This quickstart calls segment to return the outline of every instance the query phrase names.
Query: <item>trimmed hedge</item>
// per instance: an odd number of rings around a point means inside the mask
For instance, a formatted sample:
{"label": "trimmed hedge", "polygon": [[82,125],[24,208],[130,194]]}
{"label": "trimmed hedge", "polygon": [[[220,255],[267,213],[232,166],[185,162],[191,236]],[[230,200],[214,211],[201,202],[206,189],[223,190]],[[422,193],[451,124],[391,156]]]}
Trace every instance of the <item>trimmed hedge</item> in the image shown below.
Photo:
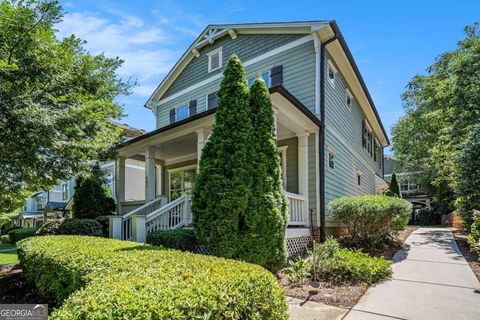
{"label": "trimmed hedge", "polygon": [[41,294],[46,297],[51,297],[62,305],[52,312],[52,318],[59,319],[200,319],[288,319],[287,306],[283,290],[277,283],[275,276],[261,267],[243,262],[173,250],[166,250],[158,247],[130,242],[109,239],[81,236],[47,236],[31,238],[20,242],[17,247],[19,259],[27,279],[34,281]]}
{"label": "trimmed hedge", "polygon": [[2,232],[3,235],[8,235],[9,232],[16,229],[20,229],[23,227],[19,226],[12,226],[5,228]]}
{"label": "trimmed hedge", "polygon": [[388,278],[392,275],[391,262],[383,258],[378,258],[372,257],[367,254],[360,251],[341,248],[338,242],[332,238],[328,238],[324,243],[315,245],[313,251],[313,262],[316,266],[322,277],[337,282],[354,284],[359,283],[375,283]]}
{"label": "trimmed hedge", "polygon": [[146,243],[167,248],[176,249],[184,251],[194,251],[197,244],[197,240],[193,229],[179,229],[175,230],[157,231],[148,234],[146,239]]}
{"label": "trimmed hedge", "polygon": [[409,202],[400,198],[377,195],[366,195],[362,196],[344,197],[333,200],[330,204],[332,216],[344,227],[345,227],[353,242],[366,241],[375,244],[379,243],[392,236],[397,232],[404,229],[408,221],[411,210],[411,206]]}
{"label": "trimmed hedge", "polygon": [[17,242],[18,241],[26,238],[35,236],[36,234],[37,229],[35,228],[18,228],[20,229],[15,229],[9,232],[8,234],[10,241],[12,244]]}
{"label": "trimmed hedge", "polygon": [[10,239],[8,235],[1,235],[0,238],[1,243],[10,243]]}
{"label": "trimmed hedge", "polygon": [[57,220],[52,220],[42,225],[42,227],[37,231],[37,235],[78,235],[99,236],[103,235],[102,225],[94,219],[59,219]]}

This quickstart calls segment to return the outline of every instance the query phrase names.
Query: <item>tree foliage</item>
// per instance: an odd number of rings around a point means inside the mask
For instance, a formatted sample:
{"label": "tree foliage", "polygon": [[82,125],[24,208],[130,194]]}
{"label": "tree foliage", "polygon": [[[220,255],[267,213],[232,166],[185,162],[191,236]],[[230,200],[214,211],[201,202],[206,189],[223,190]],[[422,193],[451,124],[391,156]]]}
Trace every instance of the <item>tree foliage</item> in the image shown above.
{"label": "tree foliage", "polygon": [[213,131],[202,152],[199,172],[194,186],[192,206],[195,232],[200,242],[213,254],[242,260],[259,264],[271,270],[276,270],[284,264],[286,259],[285,230],[287,223],[287,204],[282,185],[280,170],[280,161],[277,152],[272,109],[268,89],[262,80],[255,80],[249,95],[246,83],[244,69],[238,57],[232,56],[225,71],[219,92],[219,102]]}
{"label": "tree foliage", "polygon": [[232,56],[225,70],[218,94],[219,99],[215,117],[215,123],[212,132],[203,149],[200,161],[200,167],[193,190],[192,204],[193,222],[196,236],[209,252],[215,255],[231,258],[240,258],[241,238],[247,227],[245,219],[249,209],[250,188],[252,184],[251,173],[253,169],[251,161],[253,155],[251,145],[251,111],[248,100],[249,96],[244,69],[238,57]]}
{"label": "tree foliage", "polygon": [[397,197],[402,198],[401,193],[399,182],[398,182],[396,174],[393,171],[389,187],[386,191],[385,189],[384,195],[389,196]]}
{"label": "tree foliage", "polygon": [[49,189],[60,180],[68,178],[86,169],[92,160],[105,159],[111,152],[112,143],[117,141],[120,131],[110,121],[122,117],[122,107],[114,100],[118,96],[129,93],[132,83],[119,78],[115,73],[123,62],[118,58],[109,59],[103,55],[91,55],[83,47],[84,42],[73,35],[63,39],[56,39],[54,25],[62,20],[63,10],[57,1],[0,1],[0,191],[0,205],[4,210],[9,211],[21,205],[32,191]]}
{"label": "tree foliage", "polygon": [[111,215],[115,210],[115,201],[109,196],[107,188],[105,186],[104,174],[98,166],[94,166],[91,172],[77,177],[75,187],[73,198],[73,205],[72,209],[74,218],[89,219],[93,219],[100,216]]}
{"label": "tree foliage", "polygon": [[[462,196],[461,179],[458,173],[459,167],[458,157],[463,151],[466,141],[480,119],[480,31],[477,23],[465,28],[466,38],[458,42],[458,47],[439,56],[433,65],[428,68],[426,75],[417,75],[409,83],[406,91],[403,95],[405,114],[396,124],[393,129],[393,148],[395,155],[405,162],[410,169],[421,169],[423,184],[434,198],[436,205],[437,213],[450,213],[454,208],[454,198]],[[480,166],[478,159],[470,159],[465,165],[473,171],[478,171]],[[477,193],[480,187],[478,184],[472,191]]]}
{"label": "tree foliage", "polygon": [[288,222],[287,203],[283,188],[281,177],[280,159],[277,150],[274,120],[269,92],[264,80],[256,79],[251,87],[250,92],[250,106],[252,110],[252,124],[253,128],[251,141],[253,145],[254,156],[251,160],[254,166],[252,173],[252,183],[249,207],[245,220],[247,229],[242,244],[244,245],[242,256],[244,260],[262,265],[271,270],[275,270],[283,266],[287,257],[287,253],[285,241],[285,231]]}

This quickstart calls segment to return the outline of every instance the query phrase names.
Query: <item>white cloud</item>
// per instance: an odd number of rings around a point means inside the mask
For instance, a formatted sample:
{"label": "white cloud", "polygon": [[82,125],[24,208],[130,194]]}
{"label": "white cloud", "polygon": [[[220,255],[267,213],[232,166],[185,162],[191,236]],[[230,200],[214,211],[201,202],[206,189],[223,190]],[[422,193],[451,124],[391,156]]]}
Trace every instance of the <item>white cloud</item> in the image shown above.
{"label": "white cloud", "polygon": [[171,41],[165,28],[149,25],[142,18],[117,12],[118,22],[87,12],[73,12],[66,15],[61,23],[57,26],[59,37],[65,37],[73,34],[77,37],[87,41],[85,46],[90,53],[98,54],[104,52],[106,56],[113,57],[117,56],[125,61],[118,73],[123,77],[132,77],[138,79],[140,85],[146,88],[135,87],[134,92],[148,97],[151,92],[146,91],[156,86],[161,78],[168,72],[175,62],[179,55],[175,50],[167,48]]}

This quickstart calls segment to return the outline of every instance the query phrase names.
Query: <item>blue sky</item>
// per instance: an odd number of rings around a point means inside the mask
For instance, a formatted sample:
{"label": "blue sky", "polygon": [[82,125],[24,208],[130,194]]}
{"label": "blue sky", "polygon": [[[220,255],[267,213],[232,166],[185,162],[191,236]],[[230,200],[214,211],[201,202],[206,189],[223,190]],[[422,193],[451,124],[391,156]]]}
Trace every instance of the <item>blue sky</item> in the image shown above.
{"label": "blue sky", "polygon": [[148,131],[155,129],[154,117],[151,111],[143,107],[144,103],[172,66],[206,26],[211,23],[225,23],[314,20],[335,19],[343,33],[369,89],[387,132],[402,114],[401,95],[407,83],[415,74],[423,73],[440,53],[455,48],[456,42],[462,38],[464,26],[480,20],[480,1],[417,0],[391,1],[336,1],[332,0],[300,1],[234,1],[97,1],[63,1],[62,5],[67,13],[59,26],[59,36],[73,34],[87,41],[86,48],[93,53],[105,52],[106,56],[118,56],[126,61],[119,74],[137,79],[139,84],[132,95],[119,98],[128,115],[123,122]]}

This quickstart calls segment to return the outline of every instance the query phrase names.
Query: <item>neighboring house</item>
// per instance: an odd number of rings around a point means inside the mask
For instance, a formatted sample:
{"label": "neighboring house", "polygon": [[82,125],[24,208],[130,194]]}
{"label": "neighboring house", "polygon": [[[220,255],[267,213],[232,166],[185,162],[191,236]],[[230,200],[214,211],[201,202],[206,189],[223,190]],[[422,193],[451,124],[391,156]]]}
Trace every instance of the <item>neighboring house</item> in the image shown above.
{"label": "neighboring house", "polygon": [[408,172],[403,169],[399,160],[391,156],[384,156],[384,172],[385,180],[390,181],[393,171],[396,174],[400,187],[402,198],[408,201],[412,204],[412,213],[410,219],[411,223],[418,221],[418,214],[421,210],[426,209],[431,210],[431,199],[427,192],[421,188],[419,181],[419,171]]}
{"label": "neighboring house", "polygon": [[[18,225],[29,227],[36,227],[42,224],[45,217],[48,220],[60,217],[69,217],[70,214],[76,178],[72,177],[71,179],[62,181],[51,189],[47,191],[40,191],[31,196],[28,200],[23,210],[13,221]],[[144,170],[143,163],[130,158],[125,165],[127,166],[126,173],[127,177],[131,177],[126,185],[126,189],[127,199],[131,201],[141,201],[145,199],[143,191],[144,187]],[[114,185],[116,161],[112,160],[101,163],[101,167],[106,173],[108,186],[113,198],[115,195],[115,183]],[[140,136],[146,132],[129,126],[125,124],[114,123],[124,130],[125,137],[126,141],[133,138]]]}
{"label": "neighboring house", "polygon": [[[143,241],[148,232],[191,226],[190,193],[195,180],[202,149],[212,129],[217,102],[217,92],[230,56],[235,52],[244,64],[249,86],[257,76],[262,78],[270,89],[276,124],[278,151],[281,156],[284,184],[289,203],[289,220],[287,237],[302,239],[309,235],[330,234],[338,231],[337,224],[328,213],[328,202],[342,196],[376,193],[383,181],[383,148],[389,144],[387,136],[370,95],[341,33],[334,21],[209,25],[186,51],[144,105],[151,109],[156,119],[156,130],[131,140],[118,149],[116,190],[119,209],[125,215],[111,218],[111,237]],[[128,180],[126,168],[128,159],[136,159],[145,162],[145,205],[132,211],[135,206],[126,201],[125,184]]]}

